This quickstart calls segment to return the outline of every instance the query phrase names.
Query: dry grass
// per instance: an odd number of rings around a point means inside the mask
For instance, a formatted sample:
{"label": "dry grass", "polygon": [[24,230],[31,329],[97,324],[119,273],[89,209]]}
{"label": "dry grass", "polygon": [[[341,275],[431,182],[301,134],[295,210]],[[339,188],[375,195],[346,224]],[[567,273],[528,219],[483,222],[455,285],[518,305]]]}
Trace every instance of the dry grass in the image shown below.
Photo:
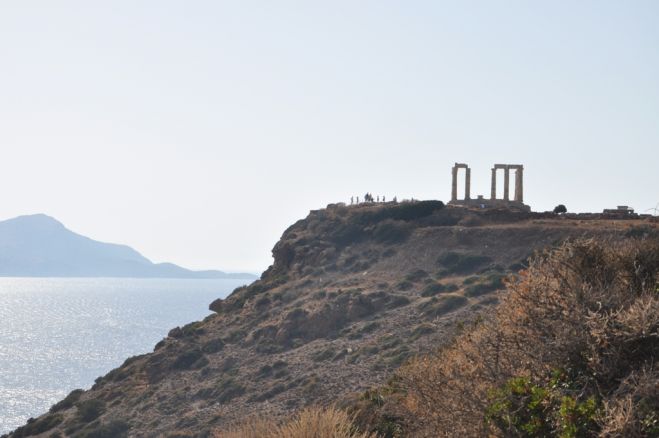
{"label": "dry grass", "polygon": [[237,427],[222,431],[217,431],[213,436],[217,438],[337,438],[375,438],[373,435],[357,432],[350,417],[344,411],[333,408],[310,408],[302,411],[289,421],[282,424],[261,418],[251,420]]}
{"label": "dry grass", "polygon": [[659,371],[655,363],[659,347],[659,242],[655,239],[620,243],[585,241],[567,244],[536,259],[514,284],[509,285],[509,292],[494,315],[463,335],[436,355],[417,359],[398,372],[407,391],[406,407],[417,424],[412,436],[627,436],[659,436]]}

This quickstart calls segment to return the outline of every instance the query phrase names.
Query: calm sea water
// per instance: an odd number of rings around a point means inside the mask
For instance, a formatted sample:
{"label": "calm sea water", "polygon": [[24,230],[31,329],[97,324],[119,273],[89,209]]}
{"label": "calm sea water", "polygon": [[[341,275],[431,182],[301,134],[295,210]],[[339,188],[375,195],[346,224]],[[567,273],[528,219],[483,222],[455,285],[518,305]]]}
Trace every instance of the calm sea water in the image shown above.
{"label": "calm sea water", "polygon": [[210,313],[207,305],[216,298],[226,296],[235,288],[248,280],[209,280],[84,278],[0,278],[0,434],[9,431],[25,423],[27,419],[47,411],[50,406],[76,388],[89,388],[97,377],[120,365],[127,357],[152,351],[155,344],[166,335],[171,328],[201,319]]}

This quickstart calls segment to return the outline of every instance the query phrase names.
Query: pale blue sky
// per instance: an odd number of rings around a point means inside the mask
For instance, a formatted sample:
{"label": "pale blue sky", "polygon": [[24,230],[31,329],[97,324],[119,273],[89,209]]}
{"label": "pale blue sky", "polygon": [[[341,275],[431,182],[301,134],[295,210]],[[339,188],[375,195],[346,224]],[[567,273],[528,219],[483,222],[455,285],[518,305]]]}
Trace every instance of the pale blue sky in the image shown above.
{"label": "pale blue sky", "polygon": [[536,210],[547,210],[562,202],[572,211],[595,211],[625,203],[641,211],[659,204],[659,1],[325,1],[94,1],[11,0],[0,3],[0,219],[39,211],[56,217],[77,232],[102,240],[129,244],[156,261],[170,261],[190,267],[261,271],[270,263],[270,250],[285,228],[312,209],[368,192],[390,196],[448,200],[450,193],[450,168],[456,160],[472,166],[472,194],[489,194],[490,166],[496,162],[525,164],[525,200]]}

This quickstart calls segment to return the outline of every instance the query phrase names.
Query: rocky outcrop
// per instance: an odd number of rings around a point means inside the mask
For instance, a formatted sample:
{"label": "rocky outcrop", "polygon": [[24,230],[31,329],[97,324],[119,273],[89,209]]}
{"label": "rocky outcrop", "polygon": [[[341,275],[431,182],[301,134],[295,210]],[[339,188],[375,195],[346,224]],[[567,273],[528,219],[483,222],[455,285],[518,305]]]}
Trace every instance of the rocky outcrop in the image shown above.
{"label": "rocky outcrop", "polygon": [[214,301],[210,307],[215,313],[204,320],[172,329],[151,353],[131,358],[120,367],[98,379],[90,390],[73,394],[34,422],[15,432],[11,436],[206,436],[212,431],[255,414],[282,417],[299,408],[314,404],[329,404],[384,381],[410,356],[434,350],[453,339],[454,333],[498,300],[497,293],[507,275],[513,275],[533,252],[571,237],[623,234],[636,225],[655,226],[626,220],[623,228],[608,221],[573,221],[523,212],[493,211],[482,212],[446,207],[439,201],[396,204],[378,204],[349,207],[338,205],[315,211],[286,230],[273,250],[274,263],[254,284],[236,289],[227,299]]}

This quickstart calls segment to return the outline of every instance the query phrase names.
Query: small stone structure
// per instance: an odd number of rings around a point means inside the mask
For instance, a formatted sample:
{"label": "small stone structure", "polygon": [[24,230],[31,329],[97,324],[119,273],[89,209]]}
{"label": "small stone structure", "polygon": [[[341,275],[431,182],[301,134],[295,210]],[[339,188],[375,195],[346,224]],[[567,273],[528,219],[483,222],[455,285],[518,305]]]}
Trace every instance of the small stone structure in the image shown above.
{"label": "small stone structure", "polygon": [[[463,163],[456,163],[452,169],[452,186],[451,199],[448,205],[455,205],[482,208],[509,208],[530,211],[530,207],[523,203],[523,165],[515,164],[495,164],[491,170],[491,190],[490,199],[485,199],[481,194],[476,199],[472,199],[470,194],[471,180],[471,170],[467,164]],[[458,200],[458,173],[460,169],[465,169],[465,196],[463,200]],[[504,188],[503,199],[496,199],[497,175],[497,170],[503,170],[504,174]],[[509,199],[510,171],[515,170],[515,188],[513,201]]]}
{"label": "small stone structure", "polygon": [[615,209],[604,209],[603,212],[604,216],[605,215],[626,216],[633,215],[635,211],[631,208],[627,206],[617,206],[617,208]]}

